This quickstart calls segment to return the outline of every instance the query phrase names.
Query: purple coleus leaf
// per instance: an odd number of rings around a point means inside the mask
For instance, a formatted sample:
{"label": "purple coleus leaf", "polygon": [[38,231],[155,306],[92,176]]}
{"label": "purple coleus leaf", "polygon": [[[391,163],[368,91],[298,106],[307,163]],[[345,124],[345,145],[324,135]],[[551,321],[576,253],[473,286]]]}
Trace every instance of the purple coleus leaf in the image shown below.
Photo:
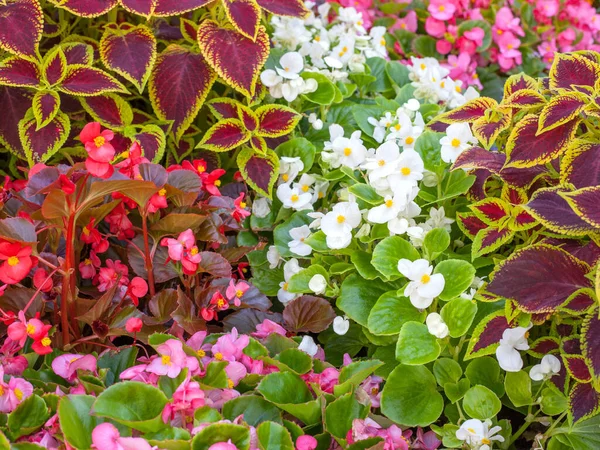
{"label": "purple coleus leaf", "polygon": [[0,49],[7,51],[16,55],[28,58],[33,60],[37,60],[38,45],[42,36],[44,19],[42,8],[38,0],[12,0],[12,1],[0,3]]}

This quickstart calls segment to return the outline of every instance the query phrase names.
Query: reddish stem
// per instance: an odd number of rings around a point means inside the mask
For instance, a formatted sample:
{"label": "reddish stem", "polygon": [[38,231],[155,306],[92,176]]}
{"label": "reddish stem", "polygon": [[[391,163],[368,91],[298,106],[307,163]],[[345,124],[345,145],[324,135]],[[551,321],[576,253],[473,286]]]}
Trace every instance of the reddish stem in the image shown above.
{"label": "reddish stem", "polygon": [[145,267],[147,272],[149,288],[150,294],[152,298],[155,294],[155,290],[153,269],[153,265],[152,256],[150,251],[148,235],[147,218],[147,214],[144,212],[142,215],[142,221],[144,245]]}

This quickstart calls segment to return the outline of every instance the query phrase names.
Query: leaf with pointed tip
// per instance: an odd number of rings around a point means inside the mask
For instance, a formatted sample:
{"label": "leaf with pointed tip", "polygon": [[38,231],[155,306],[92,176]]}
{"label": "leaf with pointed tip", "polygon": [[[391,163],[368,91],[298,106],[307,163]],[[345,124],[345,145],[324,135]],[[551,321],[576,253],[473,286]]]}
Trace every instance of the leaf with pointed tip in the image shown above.
{"label": "leaf with pointed tip", "polygon": [[267,144],[264,138],[263,138],[259,136],[252,136],[250,140],[251,145],[254,150],[261,154],[265,154],[268,148]]}
{"label": "leaf with pointed tip", "polygon": [[195,44],[197,40],[197,33],[198,25],[194,22],[181,16],[180,21],[180,31],[184,38],[184,39],[193,44]]}
{"label": "leaf with pointed tip", "polygon": [[123,8],[132,13],[140,15],[149,18],[154,12],[157,6],[158,0],[119,0],[119,2]]}
{"label": "leaf with pointed tip", "polygon": [[290,134],[299,122],[302,116],[292,109],[292,108],[280,105],[264,105],[258,108],[257,108],[255,112],[260,123],[258,133],[260,136],[274,138]]}
{"label": "leaf with pointed tip", "polygon": [[538,115],[530,114],[521,119],[513,129],[507,141],[505,150],[507,155],[507,160],[506,167],[521,168],[527,168],[544,164],[553,160],[565,152],[568,146],[574,137],[578,127],[580,120],[574,120],[547,131],[541,134],[537,135],[538,125]]}
{"label": "leaf with pointed tip", "polygon": [[254,41],[258,32],[261,16],[261,10],[255,0],[223,0],[223,5],[228,18],[230,21],[239,32],[248,38]]}
{"label": "leaf with pointed tip", "polygon": [[492,281],[488,284],[487,289],[490,293],[515,301],[520,310],[530,313],[541,313],[554,311],[568,300],[570,296],[580,289],[593,287],[586,276],[590,271],[589,265],[559,248],[541,244],[537,244],[517,251],[495,268]]}
{"label": "leaf with pointed tip", "polygon": [[469,206],[476,216],[487,225],[497,226],[507,218],[510,216],[510,206],[503,200],[496,198],[487,198]]}
{"label": "leaf with pointed tip", "polygon": [[42,35],[44,22],[42,8],[38,0],[15,0],[8,2],[2,2],[0,5],[0,48],[13,54],[37,61],[38,46]]}
{"label": "leaf with pointed tip", "polygon": [[224,119],[239,118],[238,113],[238,108],[239,102],[233,99],[227,98],[217,98],[209,101],[206,104],[210,110],[217,119]]}
{"label": "leaf with pointed tip", "polygon": [[128,93],[127,89],[117,80],[107,73],[97,68],[81,65],[72,65],[67,68],[67,72],[59,87],[60,91],[77,96],[93,96],[111,92],[115,92]]}
{"label": "leaf with pointed tip", "polygon": [[81,42],[67,42],[60,45],[63,51],[68,65],[91,65],[94,60],[94,49],[91,45]]}
{"label": "leaf with pointed tip", "polygon": [[559,193],[568,203],[573,209],[575,213],[585,221],[594,227],[600,230],[600,208],[598,207],[600,200],[600,186],[591,186],[571,192],[561,192]]}
{"label": "leaf with pointed tip", "polygon": [[155,16],[162,17],[174,16],[198,9],[214,1],[215,0],[157,0],[157,4],[154,13]]}
{"label": "leaf with pointed tip", "polygon": [[526,352],[540,359],[547,354],[556,353],[559,349],[559,342],[557,338],[548,336],[545,336],[538,339],[531,344],[529,350]]}
{"label": "leaf with pointed tip", "polygon": [[51,87],[61,82],[65,78],[68,63],[65,55],[61,47],[57,47],[56,49],[46,55],[43,62],[42,69],[43,77]]}
{"label": "leaf with pointed tip", "polygon": [[84,97],[80,98],[81,103],[84,108],[92,117],[96,121],[102,124],[102,126],[112,129],[120,129],[132,123],[133,119],[133,113],[129,104],[121,96],[111,93],[98,95],[94,97]]}
{"label": "leaf with pointed tip", "polygon": [[158,56],[149,81],[149,90],[151,103],[156,114],[159,119],[173,122],[172,130],[176,141],[180,139],[196,117],[216,78],[202,56],[178,45],[171,45]]}
{"label": "leaf with pointed tip", "polygon": [[496,121],[490,121],[484,116],[472,123],[472,130],[474,137],[478,139],[482,144],[484,148],[489,150],[495,142],[499,134],[510,126],[511,122],[511,118],[510,113],[506,114],[501,113],[501,117]]}
{"label": "leaf with pointed tip", "polygon": [[574,86],[583,86],[594,87],[596,82],[600,77],[600,65],[591,61],[583,56],[575,54],[563,54],[557,53],[549,72],[549,84],[551,89],[563,89],[572,90]]}
{"label": "leaf with pointed tip", "polygon": [[218,122],[207,131],[200,142],[197,147],[217,152],[224,152],[236,148],[249,140],[251,136],[239,119],[225,119]]}
{"label": "leaf with pointed tip", "polygon": [[505,316],[503,310],[499,310],[483,318],[475,328],[471,337],[469,343],[464,359],[467,360],[487,355],[493,354],[498,346],[500,340],[504,332],[510,325]]}
{"label": "leaf with pointed tip", "polygon": [[507,107],[521,109],[535,108],[543,106],[546,104],[546,99],[540,94],[536,91],[532,89],[526,89],[522,90],[518,90],[511,95],[505,98],[502,103],[502,106]]}
{"label": "leaf with pointed tip", "polygon": [[588,104],[589,100],[584,94],[577,92],[570,92],[553,97],[544,107],[540,113],[538,128],[537,134],[541,134],[547,131],[554,129],[559,126],[575,120],[578,116]]}
{"label": "leaf with pointed tip", "polygon": [[52,121],[60,109],[60,97],[55,91],[37,91],[34,96],[32,103],[33,113],[37,123],[36,130],[44,127],[51,121]]}
{"label": "leaf with pointed tip", "polygon": [[166,138],[162,129],[158,125],[150,124],[145,126],[138,132],[134,135],[132,139],[138,142],[142,150],[143,156],[154,163],[158,163],[163,157],[166,146]]}
{"label": "leaf with pointed tip", "polygon": [[570,297],[566,304],[559,309],[573,315],[579,315],[587,312],[590,308],[596,304],[596,302],[591,290],[585,290],[579,291]]}
{"label": "leaf with pointed tip", "polygon": [[487,228],[487,224],[485,223],[474,214],[472,213],[457,213],[457,223],[459,227],[466,236],[473,240],[479,231],[483,229]]}
{"label": "leaf with pointed tip", "polygon": [[202,54],[210,65],[228,85],[248,97],[254,96],[259,75],[269,55],[270,47],[269,38],[264,27],[259,26],[255,42],[234,30],[219,27],[217,23],[211,20],[206,20],[200,24],[198,32],[198,43]]}
{"label": "leaf with pointed tip", "polygon": [[283,312],[283,317],[286,323],[293,332],[308,332],[319,333],[329,327],[335,317],[335,313],[329,302],[323,298],[305,295],[294,300],[287,304]]}
{"label": "leaf with pointed tip", "polygon": [[568,373],[573,377],[576,381],[584,383],[591,381],[592,377],[588,366],[585,359],[582,355],[562,355],[563,360]]}
{"label": "leaf with pointed tip", "polygon": [[481,97],[469,101],[463,105],[448,112],[438,117],[437,120],[450,124],[458,122],[472,122],[484,116],[486,111],[490,109],[496,110],[499,104],[493,99],[485,97]]}
{"label": "leaf with pointed tip", "polygon": [[569,147],[565,155],[561,161],[561,182],[573,184],[577,189],[581,188],[600,185],[600,144],[578,140],[574,140]]}
{"label": "leaf with pointed tip", "polygon": [[29,94],[25,89],[0,86],[0,109],[3,115],[0,121],[0,143],[21,159],[26,159],[19,136],[18,129],[19,122],[25,115],[31,105],[31,99]]}
{"label": "leaf with pointed tip", "polygon": [[501,246],[510,241],[514,236],[514,231],[506,228],[497,228],[493,226],[480,230],[477,234],[473,242],[472,249],[472,258],[474,259],[486,254],[488,254],[496,250]]}
{"label": "leaf with pointed tip", "polygon": [[267,150],[266,155],[256,155],[252,149],[245,148],[238,154],[237,163],[239,169],[244,179],[256,192],[271,199],[273,186],[278,177],[279,165],[279,157],[271,150]]}
{"label": "leaf with pointed tip", "polygon": [[153,32],[147,27],[142,25],[129,28],[122,27],[117,30],[105,27],[105,31],[100,41],[100,56],[103,63],[106,67],[122,76],[134,84],[141,94],[149,77],[157,55],[156,49],[157,45]]}
{"label": "leaf with pointed tip", "polygon": [[504,87],[504,97],[505,99],[510,96],[519,91],[526,90],[533,90],[537,89],[538,84],[536,80],[530,76],[523,73],[515,75],[511,75],[505,82]]}
{"label": "leaf with pointed tip", "polygon": [[569,411],[574,423],[597,414],[600,409],[600,393],[596,391],[591,383],[585,384],[576,384],[573,388],[569,396]]}
{"label": "leaf with pointed tip", "polygon": [[14,87],[30,87],[37,88],[41,80],[40,71],[37,63],[17,57],[10,57],[0,62],[0,85],[4,85]]}
{"label": "leaf with pointed tip", "polygon": [[260,7],[275,15],[279,15],[297,17],[304,17],[310,13],[302,0],[256,0]]}
{"label": "leaf with pointed tip", "polygon": [[37,124],[32,107],[19,123],[19,135],[27,159],[31,165],[40,162],[46,162],[61,148],[68,138],[70,130],[70,120],[66,115],[60,112],[43,128],[37,129]]}
{"label": "leaf with pointed tip", "polygon": [[97,17],[106,13],[116,6],[118,0],[50,0],[55,6],[62,8],[77,16],[81,17],[90,18]]}
{"label": "leaf with pointed tip", "polygon": [[592,373],[595,380],[600,379],[600,320],[598,316],[598,308],[594,308],[587,316],[583,323],[581,341],[583,345],[583,354],[588,362]]}

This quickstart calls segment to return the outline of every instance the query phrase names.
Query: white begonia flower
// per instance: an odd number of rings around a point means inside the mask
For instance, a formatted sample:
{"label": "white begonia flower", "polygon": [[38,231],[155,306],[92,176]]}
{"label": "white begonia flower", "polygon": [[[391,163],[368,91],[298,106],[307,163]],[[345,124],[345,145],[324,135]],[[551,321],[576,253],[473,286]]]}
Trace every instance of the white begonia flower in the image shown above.
{"label": "white begonia flower", "polygon": [[523,361],[519,352],[519,350],[529,350],[527,339],[531,325],[527,328],[521,327],[509,328],[504,331],[498,347],[496,350],[496,354],[500,367],[507,372],[519,372],[523,366]]}
{"label": "white begonia flower", "polygon": [[400,145],[406,150],[414,150],[418,138],[423,132],[423,128],[418,126],[413,125],[407,129],[404,133],[401,133],[400,141]]}
{"label": "white begonia flower", "polygon": [[291,80],[297,79],[304,66],[304,61],[302,56],[297,52],[290,52],[285,54],[280,58],[279,63],[281,68],[277,67],[276,69],[278,74],[283,78]]}
{"label": "white begonia flower", "polygon": [[324,61],[327,65],[328,66],[333,69],[339,69],[343,68],[344,65],[342,61],[335,57],[331,56],[325,56]]}
{"label": "white begonia flower", "polygon": [[361,214],[357,203],[353,201],[351,202],[340,202],[333,206],[332,211],[328,212],[321,220],[321,229],[326,236],[326,243],[330,249],[339,249],[347,247],[350,243],[352,239],[352,230],[360,224],[361,220]]}
{"label": "white begonia flower", "polygon": [[385,177],[393,173],[397,166],[395,163],[400,159],[400,150],[396,142],[388,141],[378,147],[373,157],[367,158],[365,162],[361,167],[369,172],[369,177],[370,181]]}
{"label": "white begonia flower", "polygon": [[371,38],[371,42],[372,50],[370,49],[365,52],[365,55],[370,58],[371,57],[377,57],[386,58],[388,54],[387,51],[387,44],[384,36],[388,30],[382,26],[376,26],[371,28],[369,35]]}
{"label": "white begonia flower", "polygon": [[299,265],[298,260],[294,258],[292,258],[284,264],[283,270],[284,272],[284,281],[280,283],[280,288],[277,294],[277,296],[280,302],[285,305],[286,304],[300,296],[301,294],[290,293],[288,290],[288,283],[292,276],[298,273],[302,270]]}
{"label": "white begonia flower", "polygon": [[313,203],[325,197],[326,194],[329,187],[329,181],[325,180],[321,180],[323,181],[317,181],[314,186],[314,190],[313,197],[312,201]]}
{"label": "white begonia flower", "polygon": [[311,189],[312,185],[316,183],[316,179],[313,175],[307,174],[303,174],[297,183],[294,183],[293,187],[299,189],[300,191],[304,193],[311,192],[312,195]]}
{"label": "white begonia flower", "polygon": [[397,218],[399,214],[406,206],[407,197],[401,194],[393,197],[387,195],[384,199],[384,204],[371,208],[368,213],[367,220],[372,223],[381,224],[387,223],[391,220]]}
{"label": "white begonia flower", "polygon": [[336,334],[341,335],[345,335],[348,331],[350,326],[350,322],[347,318],[340,316],[336,316],[333,322],[333,329]]}
{"label": "white begonia flower", "polygon": [[288,246],[291,252],[297,255],[302,256],[309,256],[312,252],[312,247],[305,243],[305,239],[311,235],[311,231],[307,224],[302,226],[290,229],[289,233],[293,240],[288,242]]}
{"label": "white begonia flower", "polygon": [[497,426],[490,429],[491,422],[489,419],[483,422],[476,419],[469,419],[464,422],[456,432],[456,438],[466,443],[472,450],[490,450],[493,441],[504,442],[504,437],[496,434],[502,430],[501,426]]}
{"label": "white begonia flower", "polygon": [[390,112],[386,112],[386,114],[382,117],[379,120],[373,117],[368,117],[368,123],[374,126],[373,138],[379,143],[383,142],[387,133],[388,128],[391,126],[395,119]]}
{"label": "white begonia flower", "polygon": [[313,196],[310,192],[305,193],[296,188],[292,188],[287,184],[282,184],[278,186],[277,193],[277,197],[282,203],[284,208],[290,208],[296,210],[312,209],[311,201]]}
{"label": "white begonia flower", "polygon": [[298,349],[306,353],[310,356],[313,357],[317,354],[318,350],[318,347],[314,340],[311,336],[305,335],[303,337]]}
{"label": "white begonia flower", "polygon": [[438,296],[443,290],[445,285],[445,280],[442,274],[432,274],[433,268],[426,259],[420,259],[413,261],[406,259],[400,259],[398,263],[398,269],[401,274],[410,280],[409,284],[405,287],[404,295],[410,299],[412,305],[419,309],[424,309],[430,306],[434,298]]}
{"label": "white begonia flower", "polygon": [[454,163],[460,154],[477,143],[476,139],[474,138],[468,123],[452,123],[446,130],[446,136],[440,139],[441,149],[441,157],[444,162],[449,163]]}
{"label": "white begonia flower", "polygon": [[454,223],[454,219],[447,218],[445,215],[445,211],[443,206],[438,209],[432,207],[430,210],[430,217],[426,223],[432,227],[430,228],[443,228],[447,230],[445,231],[451,232],[451,224]]}
{"label": "white begonia flower", "polygon": [[265,218],[271,211],[271,202],[268,198],[264,197],[257,197],[252,204],[252,214],[259,218]]}
{"label": "white begonia flower", "polygon": [[348,64],[348,69],[353,73],[361,73],[365,71],[366,57],[360,54],[355,54],[349,59]]}
{"label": "white begonia flower", "polygon": [[420,224],[412,227],[407,230],[407,235],[409,236],[411,243],[414,247],[421,247],[423,244],[424,238],[426,234],[431,228],[425,224]]}
{"label": "white begonia flower", "polygon": [[286,157],[284,156],[280,158],[280,163],[279,174],[283,183],[288,183],[294,180],[297,176],[304,168],[304,163],[300,157]]}
{"label": "white begonia flower", "polygon": [[421,104],[417,99],[413,98],[412,98],[402,105],[402,108],[415,112],[419,110],[421,106]]}
{"label": "white begonia flower", "polygon": [[399,111],[396,115],[396,123],[389,128],[389,133],[385,140],[398,140],[402,139],[405,133],[410,132],[410,128],[412,127],[412,122],[409,116],[403,111]]}
{"label": "white begonia flower", "polygon": [[350,138],[341,137],[337,137],[331,144],[333,152],[337,154],[339,158],[340,164],[355,169],[359,167],[365,160],[367,154],[367,150],[360,139],[361,135],[361,131],[355,131]]}
{"label": "white begonia flower", "polygon": [[400,156],[396,163],[396,170],[388,176],[390,187],[396,192],[399,190],[405,190],[409,187],[416,186],[419,180],[423,179],[424,163],[420,155],[416,151],[409,149],[405,149]]}
{"label": "white begonia flower", "polygon": [[540,381],[544,379],[548,379],[555,375],[559,373],[561,368],[561,364],[560,360],[556,357],[552,355],[545,355],[542,359],[540,364],[534,365],[531,369],[529,373],[530,378],[535,381]]}
{"label": "white begonia flower", "polygon": [[283,261],[283,260],[276,246],[275,245],[271,245],[268,249],[266,256],[267,260],[269,263],[269,267],[270,269],[274,269],[278,267],[281,261]]}
{"label": "white begonia flower", "polygon": [[261,73],[260,78],[263,85],[269,88],[275,87],[283,82],[283,78],[277,74],[273,69],[267,69]]}
{"label": "white begonia flower", "polygon": [[422,184],[426,186],[427,187],[435,187],[437,186],[439,182],[438,177],[436,173],[425,170],[423,174]]}
{"label": "white begonia flower", "polygon": [[311,113],[309,116],[308,121],[312,126],[314,130],[321,130],[323,127],[323,121],[320,119],[318,117],[315,113]]}
{"label": "white begonia flower", "polygon": [[315,274],[309,281],[308,286],[311,291],[318,295],[323,294],[327,287],[327,282],[324,276],[320,274]]}
{"label": "white begonia flower", "polygon": [[429,333],[438,338],[441,339],[445,338],[449,333],[448,327],[442,318],[440,314],[434,312],[429,314],[426,319],[426,323]]}
{"label": "white begonia flower", "polygon": [[320,229],[321,225],[322,218],[326,215],[320,212],[312,212],[307,214],[307,216],[314,220],[309,224],[309,228],[314,229]]}

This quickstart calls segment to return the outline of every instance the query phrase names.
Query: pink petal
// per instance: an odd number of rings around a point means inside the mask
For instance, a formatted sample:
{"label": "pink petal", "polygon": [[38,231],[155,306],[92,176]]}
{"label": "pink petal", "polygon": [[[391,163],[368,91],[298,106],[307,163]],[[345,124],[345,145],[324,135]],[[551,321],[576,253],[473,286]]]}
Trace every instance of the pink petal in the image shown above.
{"label": "pink petal", "polygon": [[99,122],[91,122],[84,126],[79,136],[80,140],[84,143],[90,142],[100,135],[101,126]]}

